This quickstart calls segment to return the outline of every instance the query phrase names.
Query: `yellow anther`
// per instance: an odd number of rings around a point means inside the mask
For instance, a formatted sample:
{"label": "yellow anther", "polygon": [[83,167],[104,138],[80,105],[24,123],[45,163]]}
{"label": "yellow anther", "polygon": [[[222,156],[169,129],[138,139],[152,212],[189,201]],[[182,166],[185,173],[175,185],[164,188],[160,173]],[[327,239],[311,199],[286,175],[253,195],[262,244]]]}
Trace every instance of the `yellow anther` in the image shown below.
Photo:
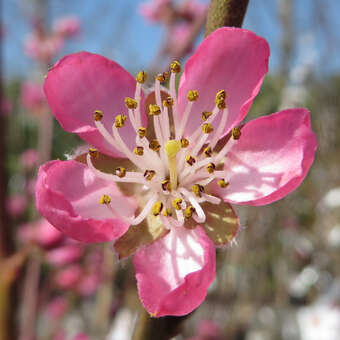
{"label": "yellow anther", "polygon": [[229,182],[227,182],[223,179],[221,179],[217,181],[218,186],[220,186],[222,188],[226,188],[229,184]]}
{"label": "yellow anther", "polygon": [[139,146],[135,147],[133,151],[136,155],[141,156],[144,154],[144,148],[142,146]]}
{"label": "yellow anther", "polygon": [[190,102],[196,101],[198,99],[199,95],[197,90],[189,90],[187,94],[187,97]]}
{"label": "yellow anther", "polygon": [[89,153],[91,158],[97,158],[99,157],[99,153],[97,149],[93,148],[89,148]]}
{"label": "yellow anther", "polygon": [[139,83],[144,84],[147,78],[147,76],[146,72],[142,71],[138,72],[138,73],[136,77],[136,81]]}
{"label": "yellow anther", "polygon": [[181,138],[180,143],[181,141],[181,147],[183,148],[187,148],[189,145],[189,140],[185,138]]}
{"label": "yellow anther", "polygon": [[216,101],[221,100],[225,101],[224,100],[226,99],[227,95],[225,90],[221,90],[217,92],[216,97]]}
{"label": "yellow anther", "polygon": [[194,184],[192,187],[192,190],[195,195],[199,197],[203,196],[202,195],[202,192],[204,192],[204,187],[202,185],[198,184]]}
{"label": "yellow anther", "polygon": [[142,138],[146,136],[146,128],[142,127],[140,127],[137,132],[140,138]]}
{"label": "yellow anther", "polygon": [[177,73],[181,72],[181,63],[180,65],[179,61],[176,60],[174,61],[170,64],[170,69],[172,73]]}
{"label": "yellow anther", "polygon": [[238,127],[234,127],[232,130],[232,136],[234,140],[238,140],[241,136],[241,129]]}
{"label": "yellow anther", "polygon": [[213,173],[216,167],[214,163],[209,163],[206,168],[208,173],[211,173],[209,174]]}
{"label": "yellow anther", "polygon": [[184,214],[185,218],[191,218],[193,213],[195,212],[195,208],[193,206],[189,206],[184,210]]}
{"label": "yellow anther", "polygon": [[150,104],[149,107],[149,115],[151,116],[155,115],[159,115],[161,112],[161,110],[159,106],[155,104]]}
{"label": "yellow anther", "polygon": [[174,103],[174,99],[172,97],[168,97],[164,100],[163,101],[163,106],[166,107],[172,107]]}
{"label": "yellow anther", "polygon": [[187,155],[185,158],[186,162],[191,166],[196,162],[195,158],[191,157],[193,156]]}
{"label": "yellow anther", "polygon": [[158,74],[156,77],[157,80],[161,82],[161,83],[166,81],[169,77],[169,73],[168,72],[165,72]]}
{"label": "yellow anther", "polygon": [[164,208],[162,214],[167,217],[168,216],[172,216],[172,210],[170,208],[166,208],[165,210]]}
{"label": "yellow anther", "polygon": [[180,210],[182,209],[181,205],[182,203],[182,199],[180,198],[175,198],[172,202],[172,206],[175,208],[173,209]]}
{"label": "yellow anther", "polygon": [[126,173],[126,169],[122,167],[119,167],[115,169],[115,172],[117,176],[121,178],[125,177]]}
{"label": "yellow anther", "polygon": [[226,108],[226,104],[224,100],[222,99],[218,99],[220,100],[216,100],[216,106],[219,107],[217,108],[221,110]]}
{"label": "yellow anther", "polygon": [[124,125],[127,118],[126,115],[125,115],[120,114],[115,117],[115,121],[114,126],[117,128],[122,128]]}
{"label": "yellow anther", "polygon": [[181,147],[181,142],[177,140],[168,140],[164,147],[166,153],[169,158],[173,158],[176,157],[177,153],[180,151]]}
{"label": "yellow anther", "polygon": [[212,124],[210,123],[204,123],[202,126],[202,131],[207,134],[211,133],[214,130]]}
{"label": "yellow anther", "polygon": [[102,111],[98,110],[95,110],[94,115],[94,120],[97,121],[101,121],[103,117],[103,115]]}
{"label": "yellow anther", "polygon": [[154,151],[158,151],[160,148],[161,147],[157,139],[154,139],[150,141],[149,144],[149,148]]}
{"label": "yellow anther", "polygon": [[202,111],[202,116],[201,116],[203,121],[206,121],[212,114],[212,112],[208,111],[204,111],[203,113]]}
{"label": "yellow anther", "polygon": [[144,178],[149,181],[151,181],[154,176],[155,176],[156,172],[153,170],[145,170],[144,174]]}
{"label": "yellow anther", "polygon": [[125,100],[125,104],[127,108],[132,109],[136,109],[138,105],[138,103],[135,99],[128,97],[126,97]]}
{"label": "yellow anther", "polygon": [[162,210],[163,208],[163,203],[160,201],[158,201],[153,205],[152,212],[154,216],[158,216]]}
{"label": "yellow anther", "polygon": [[111,200],[110,196],[109,196],[105,194],[104,194],[100,197],[99,202],[101,204],[110,204],[111,202]]}
{"label": "yellow anther", "polygon": [[165,181],[164,179],[161,183],[162,189],[165,191],[171,191],[171,184],[169,180],[167,178]]}
{"label": "yellow anther", "polygon": [[203,153],[204,153],[206,157],[211,157],[212,153],[212,150],[210,146],[207,147],[203,149]]}

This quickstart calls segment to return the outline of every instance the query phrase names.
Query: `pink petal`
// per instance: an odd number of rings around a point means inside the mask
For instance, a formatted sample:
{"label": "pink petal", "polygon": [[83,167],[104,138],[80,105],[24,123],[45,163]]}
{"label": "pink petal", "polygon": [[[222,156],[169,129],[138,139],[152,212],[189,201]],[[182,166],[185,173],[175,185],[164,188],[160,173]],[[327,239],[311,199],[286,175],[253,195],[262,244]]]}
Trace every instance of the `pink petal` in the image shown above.
{"label": "pink petal", "polygon": [[46,257],[46,261],[52,265],[59,266],[69,264],[78,260],[81,258],[84,252],[84,248],[80,245],[65,245],[51,250],[47,252]]}
{"label": "pink petal", "polygon": [[[134,97],[136,82],[132,76],[117,63],[99,55],[86,52],[81,52],[66,56],[59,61],[55,65],[49,72],[44,85],[44,90],[50,107],[53,113],[59,122],[66,131],[76,133],[88,143],[98,148],[101,152],[115,156],[123,155],[106,142],[95,126],[93,118],[93,114],[95,110],[99,110],[103,111],[104,117],[102,121],[110,133],[114,121],[114,117],[119,114],[128,114],[124,102],[125,96]],[[135,138],[136,134],[128,118],[125,127],[119,130],[124,141],[132,148],[135,146]],[[146,118],[144,114],[144,106],[142,103],[141,108],[144,127],[146,123]]]}
{"label": "pink petal", "polygon": [[311,128],[309,113],[306,109],[299,108],[286,110],[256,119],[248,123],[243,127],[241,136],[228,153],[225,164],[225,170],[229,172],[227,180],[231,183],[226,189],[215,188],[219,195],[229,202],[247,205],[265,205],[282,198],[297,188],[306,176],[313,161],[317,145],[317,140]]}
{"label": "pink petal", "polygon": [[134,257],[134,262],[140,299],[150,314],[158,317],[168,315],[184,315],[189,313],[201,304],[205,298],[208,288],[215,276],[215,252],[214,245],[204,232],[199,226],[191,230],[184,228],[173,228],[165,237],[160,239],[148,246],[138,250]]}
{"label": "pink petal", "polygon": [[109,241],[117,239],[127,231],[129,225],[124,222],[116,216],[114,216],[106,205],[99,204],[99,200],[102,194],[106,194],[110,196],[113,204],[119,204],[120,210],[122,216],[132,216],[137,207],[135,199],[130,198],[123,196],[115,184],[97,178],[87,166],[81,163],[72,160],[70,161],[52,161],[47,163],[40,168],[36,188],[36,200],[37,208],[41,213],[51,224],[71,238],[88,243]]}
{"label": "pink petal", "polygon": [[[227,93],[227,97],[226,102],[229,109],[229,115],[227,123],[224,130],[224,133],[228,132],[230,128],[242,121],[249,109],[253,100],[259,91],[264,77],[268,69],[269,47],[267,43],[264,39],[245,29],[225,27],[217,30],[208,36],[201,44],[194,55],[189,59],[185,66],[184,72],[181,78],[179,89],[179,112],[183,114],[187,101],[187,94],[188,90],[198,90],[199,94],[199,99],[194,103],[192,112],[190,118],[190,122],[186,129],[186,134],[188,135],[201,124],[201,112],[206,111],[212,111],[215,105],[215,96],[218,91],[224,89]],[[216,118],[214,122],[214,127],[221,118]]]}

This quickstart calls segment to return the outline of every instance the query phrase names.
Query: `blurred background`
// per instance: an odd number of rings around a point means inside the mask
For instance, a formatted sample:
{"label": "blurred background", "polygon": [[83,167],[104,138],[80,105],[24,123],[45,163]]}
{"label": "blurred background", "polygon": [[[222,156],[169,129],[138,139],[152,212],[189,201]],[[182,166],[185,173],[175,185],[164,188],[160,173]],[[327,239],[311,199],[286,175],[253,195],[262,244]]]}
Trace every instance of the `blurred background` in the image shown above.
{"label": "blurred background", "polygon": [[[84,245],[66,238],[39,216],[34,203],[34,184],[39,165],[50,159],[63,159],[81,143],[80,139],[63,131],[50,113],[41,87],[49,67],[65,54],[85,50],[101,54],[118,62],[134,75],[143,68],[151,73],[163,72],[171,60],[177,58],[184,62],[203,38],[207,1],[164,1],[120,0],[3,0],[1,4],[1,38],[0,191],[0,256],[0,339],[101,339],[130,340],[140,303],[137,296],[134,271],[130,261],[119,263],[115,260],[109,245]],[[174,339],[229,340],[340,340],[340,110],[340,20],[340,2],[336,0],[250,0],[243,26],[268,40],[272,51],[269,72],[247,120],[285,108],[303,106],[311,111],[312,122],[319,144],[315,162],[307,178],[296,192],[279,202],[263,207],[236,207],[243,227],[235,245],[217,251],[217,276],[204,303],[184,321],[181,333]]]}

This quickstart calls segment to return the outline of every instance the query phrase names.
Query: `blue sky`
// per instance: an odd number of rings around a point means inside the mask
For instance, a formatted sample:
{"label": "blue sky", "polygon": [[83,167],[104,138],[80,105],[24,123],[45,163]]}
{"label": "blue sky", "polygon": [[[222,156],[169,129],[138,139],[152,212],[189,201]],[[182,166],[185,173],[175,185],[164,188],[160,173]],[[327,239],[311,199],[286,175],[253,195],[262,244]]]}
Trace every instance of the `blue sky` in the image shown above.
{"label": "blue sky", "polygon": [[[50,0],[48,16],[53,19],[66,15],[76,14],[82,22],[82,33],[80,37],[69,42],[65,47],[62,54],[83,50],[99,53],[118,61],[121,65],[132,71],[148,68],[162,39],[162,30],[159,26],[146,23],[138,13],[138,6],[143,0]],[[340,28],[340,23],[337,19],[337,15],[340,11],[340,0],[321,0],[325,7],[327,30],[321,32],[315,20],[314,0],[296,0],[296,23],[298,33],[296,36],[298,49],[294,60],[298,62],[305,58],[309,58],[316,64],[326,56],[327,62],[320,65],[320,73],[330,71],[338,71],[340,63],[337,52]],[[5,74],[7,78],[20,77],[28,77],[31,73],[34,65],[30,59],[24,55],[22,47],[23,41],[30,30],[30,22],[29,18],[33,9],[28,0],[10,0],[4,2],[3,7],[4,23],[5,27],[4,48],[3,47]],[[278,68],[281,32],[277,16],[277,1],[271,0],[250,0],[247,16],[243,26],[266,38],[271,46],[270,70],[274,71]]]}

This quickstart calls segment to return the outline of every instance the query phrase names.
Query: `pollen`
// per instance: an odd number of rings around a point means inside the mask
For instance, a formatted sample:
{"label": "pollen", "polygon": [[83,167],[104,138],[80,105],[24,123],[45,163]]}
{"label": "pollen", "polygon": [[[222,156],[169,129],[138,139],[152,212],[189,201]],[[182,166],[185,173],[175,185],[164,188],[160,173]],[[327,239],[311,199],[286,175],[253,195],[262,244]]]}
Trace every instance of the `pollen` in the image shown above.
{"label": "pollen", "polygon": [[165,72],[158,74],[156,77],[157,80],[162,83],[166,81],[169,77],[169,73],[168,72]]}
{"label": "pollen", "polygon": [[172,206],[175,208],[173,209],[180,210],[182,209],[181,205],[183,201],[182,200],[181,198],[175,198],[172,202]]}
{"label": "pollen", "polygon": [[168,96],[170,97],[168,97],[164,100],[163,101],[163,106],[166,107],[172,107],[174,105],[174,101],[172,97]]}
{"label": "pollen", "polygon": [[234,140],[238,140],[241,136],[241,129],[238,127],[234,127],[232,130],[232,136]]}
{"label": "pollen", "polygon": [[187,219],[192,217],[192,215],[195,211],[195,208],[194,207],[190,205],[191,206],[188,206],[184,211],[184,215],[186,219],[187,217]]}
{"label": "pollen", "polygon": [[125,100],[125,104],[128,109],[136,109],[138,105],[138,103],[135,99],[128,97],[126,97]]}
{"label": "pollen", "polygon": [[198,184],[195,184],[192,186],[192,190],[194,194],[198,197],[201,197],[202,196],[202,192],[204,192],[204,187],[202,185]]}
{"label": "pollen", "polygon": [[162,210],[163,208],[163,203],[160,201],[157,202],[153,205],[152,212],[154,216],[158,216]]}
{"label": "pollen", "polygon": [[207,134],[211,133],[214,130],[212,124],[210,123],[206,123],[202,125],[202,131]]}
{"label": "pollen", "polygon": [[144,153],[144,148],[142,146],[139,146],[135,147],[133,151],[134,153],[135,154],[139,156],[142,156]]}
{"label": "pollen", "polygon": [[171,185],[169,180],[167,178],[165,181],[164,179],[161,183],[162,189],[165,191],[171,191]]}
{"label": "pollen", "polygon": [[149,181],[151,181],[154,176],[155,176],[156,172],[153,170],[145,170],[144,175],[145,179]]}
{"label": "pollen", "polygon": [[196,162],[195,158],[190,155],[187,155],[185,159],[187,163],[191,166]]}
{"label": "pollen", "polygon": [[146,135],[146,128],[142,127],[140,127],[137,132],[140,138],[144,138]]}
{"label": "pollen", "polygon": [[101,204],[105,204],[107,205],[111,203],[111,199],[110,196],[109,196],[105,194],[104,194],[100,197],[99,202]]}
{"label": "pollen", "polygon": [[89,151],[88,151],[91,157],[91,158],[95,159],[99,157],[99,153],[97,149],[93,148],[89,148]]}
{"label": "pollen", "polygon": [[142,71],[138,72],[138,73],[136,77],[136,81],[141,84],[144,84],[147,78],[147,75],[145,71]]}
{"label": "pollen", "polygon": [[180,73],[181,71],[181,65],[179,61],[176,60],[174,61],[170,64],[170,69],[172,73]]}
{"label": "pollen", "polygon": [[126,169],[122,167],[119,167],[115,169],[115,172],[117,176],[121,178],[125,177],[126,173]]}
{"label": "pollen", "polygon": [[98,110],[95,110],[94,115],[94,120],[97,121],[101,121],[103,117],[103,115],[102,111]]}
{"label": "pollen", "polygon": [[124,125],[127,118],[126,115],[125,115],[120,114],[115,117],[115,121],[114,126],[117,128],[122,128]]}
{"label": "pollen", "polygon": [[189,90],[187,94],[187,97],[190,102],[196,101],[198,99],[199,95],[197,90]]}
{"label": "pollen", "polygon": [[161,111],[160,107],[158,105],[154,104],[150,104],[149,107],[149,115],[151,116],[156,115],[160,115]]}
{"label": "pollen", "polygon": [[181,147],[183,148],[187,148],[189,145],[189,140],[185,138],[181,138],[180,143],[181,141]]}
{"label": "pollen", "polygon": [[204,111],[203,113],[202,111],[202,116],[201,116],[203,121],[206,121],[212,114],[212,112],[208,111]]}
{"label": "pollen", "polygon": [[226,108],[226,104],[224,99],[216,99],[216,106],[221,110]]}
{"label": "pollen", "polygon": [[161,146],[158,141],[157,139],[154,139],[150,141],[149,146],[150,149],[157,152],[157,150],[158,152]]}
{"label": "pollen", "polygon": [[164,208],[162,214],[167,217],[168,216],[172,216],[172,210],[170,208],[166,208],[165,210]]}
{"label": "pollen", "polygon": [[208,164],[206,168],[208,173],[211,173],[209,174],[213,173],[216,167],[214,163],[213,164],[212,162]]}
{"label": "pollen", "polygon": [[221,90],[217,92],[216,97],[216,101],[221,100],[225,101],[224,100],[226,99],[227,95],[225,90]]}
{"label": "pollen", "polygon": [[210,146],[209,146],[203,149],[204,156],[205,155],[207,157],[211,157],[212,153],[212,150]]}
{"label": "pollen", "polygon": [[221,179],[217,181],[218,186],[222,188],[226,188],[229,184],[229,182],[227,182],[223,179]]}

